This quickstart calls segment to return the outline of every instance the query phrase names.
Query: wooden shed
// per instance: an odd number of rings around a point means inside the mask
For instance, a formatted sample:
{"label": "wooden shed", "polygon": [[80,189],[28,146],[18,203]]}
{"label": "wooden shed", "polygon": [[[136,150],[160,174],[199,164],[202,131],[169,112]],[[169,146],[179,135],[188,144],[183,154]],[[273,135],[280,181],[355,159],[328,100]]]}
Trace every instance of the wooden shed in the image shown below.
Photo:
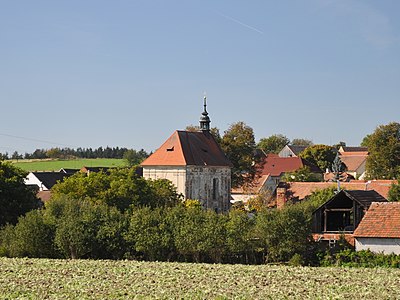
{"label": "wooden shed", "polygon": [[354,245],[354,240],[353,233],[361,221],[372,202],[387,202],[387,200],[374,190],[370,190],[366,191],[362,190],[342,190],[313,212],[312,232],[315,240],[326,240],[333,242],[339,239],[341,235],[344,235],[348,242]]}

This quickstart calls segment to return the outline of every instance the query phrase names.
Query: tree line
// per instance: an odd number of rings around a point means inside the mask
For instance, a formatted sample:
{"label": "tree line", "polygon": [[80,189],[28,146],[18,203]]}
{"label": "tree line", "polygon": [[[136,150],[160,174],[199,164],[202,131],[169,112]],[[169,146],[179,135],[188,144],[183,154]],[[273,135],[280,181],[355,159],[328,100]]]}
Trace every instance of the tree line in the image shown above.
{"label": "tree line", "polygon": [[37,149],[32,153],[19,154],[17,150],[10,155],[8,153],[0,154],[0,160],[17,159],[44,159],[51,158],[55,159],[57,158],[61,159],[82,158],[108,158],[123,159],[127,154],[131,154],[133,152],[139,157],[143,159],[150,155],[144,149],[138,150],[130,149],[123,147],[110,147],[108,146],[104,148],[100,147],[94,149],[90,148],[84,148],[78,147],[77,149],[69,148],[58,148],[58,147],[47,149]]}

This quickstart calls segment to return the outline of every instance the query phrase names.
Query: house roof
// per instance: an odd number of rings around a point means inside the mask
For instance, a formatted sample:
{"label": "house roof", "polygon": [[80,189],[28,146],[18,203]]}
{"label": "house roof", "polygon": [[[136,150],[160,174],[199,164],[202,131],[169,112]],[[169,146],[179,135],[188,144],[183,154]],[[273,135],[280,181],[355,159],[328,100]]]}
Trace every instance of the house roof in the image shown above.
{"label": "house roof", "polygon": [[400,238],[400,202],[373,202],[370,207],[354,233],[354,237],[363,237],[386,238]]}
{"label": "house roof", "polygon": [[268,154],[263,162],[262,174],[265,175],[269,174],[272,176],[281,176],[282,173],[295,171],[305,166],[310,167],[311,172],[321,173],[321,171],[318,167],[299,157],[280,157],[276,155],[272,155]]}
{"label": "house roof", "polygon": [[106,172],[111,168],[107,167],[88,167],[84,166],[79,170],[84,173],[93,172]]}
{"label": "house roof", "polygon": [[287,145],[288,149],[289,147],[291,151],[297,156],[300,152],[304,151],[307,147],[308,146],[296,145]]}
{"label": "house roof", "polygon": [[345,155],[340,157],[341,161],[346,165],[348,171],[350,171],[350,172],[358,170],[362,164],[366,161],[367,157],[367,155]]}
{"label": "house roof", "polygon": [[331,198],[315,210],[314,213],[319,210],[320,210],[329,205],[337,199],[343,196],[344,195],[346,196],[353,201],[357,202],[360,205],[365,209],[368,209],[372,202],[387,202],[387,200],[380,195],[380,194],[375,191],[371,190],[366,191],[364,190],[342,190],[338,193],[337,193]]}
{"label": "house roof", "polygon": [[188,165],[199,166],[232,166],[231,162],[228,160],[218,144],[210,133],[206,132],[176,131],[164,142],[164,144],[159,148],[142,163],[141,166],[184,166]]}
{"label": "house roof", "polygon": [[258,194],[261,190],[265,183],[268,179],[270,177],[269,173],[268,175],[262,175],[253,180],[249,185],[239,187],[235,188],[232,188],[231,193],[234,194]]}
{"label": "house roof", "polygon": [[56,181],[61,181],[66,177],[72,176],[69,174],[61,172],[32,172],[32,173],[38,180],[42,182],[42,183],[46,188],[50,189],[58,182]]}
{"label": "house roof", "polygon": [[[290,193],[291,197],[300,200],[302,200],[308,196],[315,191],[320,190],[331,187],[336,187],[338,183],[332,182],[289,182],[284,184]],[[388,197],[388,193],[392,183],[396,183],[398,181],[388,180],[374,180],[369,182],[361,180],[353,180],[349,182],[341,182],[340,184],[343,189],[350,190],[374,190],[386,199]]]}
{"label": "house roof", "polygon": [[63,168],[62,168],[58,171],[61,172],[71,174],[72,174],[76,173],[80,171],[80,169]]}
{"label": "house roof", "polygon": [[351,147],[344,146],[340,147],[339,151],[341,155],[368,155],[368,148],[366,147]]}

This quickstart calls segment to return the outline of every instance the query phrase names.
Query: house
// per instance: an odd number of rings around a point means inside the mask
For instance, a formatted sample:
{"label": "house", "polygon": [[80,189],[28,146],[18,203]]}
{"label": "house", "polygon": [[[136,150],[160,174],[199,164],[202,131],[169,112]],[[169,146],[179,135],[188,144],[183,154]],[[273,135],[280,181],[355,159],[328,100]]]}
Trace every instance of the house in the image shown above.
{"label": "house", "polygon": [[318,167],[299,157],[280,157],[275,154],[269,154],[264,156],[259,169],[260,170],[255,179],[249,184],[232,190],[232,195],[233,201],[242,201],[245,203],[251,198],[261,193],[266,193],[270,195],[274,195],[282,177],[286,173],[293,172],[307,166],[317,177],[323,177],[322,172]]}
{"label": "house", "polygon": [[365,250],[370,249],[372,252],[388,254],[393,253],[400,255],[400,202],[375,202],[370,205],[370,207],[354,233],[356,251]]}
{"label": "house", "polygon": [[248,200],[260,194],[265,193],[263,194],[273,195],[275,188],[275,180],[268,174],[258,176],[250,183],[237,188],[232,188],[231,193],[232,203],[239,202],[246,204]]}
{"label": "house", "polygon": [[204,208],[208,209],[212,209],[218,212],[225,212],[229,210],[230,206],[231,192],[231,164],[210,132],[210,120],[206,107],[206,98],[204,98],[204,110],[200,119],[200,131],[196,132],[188,131],[176,131],[151,155],[141,164],[143,171],[143,177],[149,179],[168,179],[176,186],[177,192],[182,194],[185,199],[194,199],[199,200]]}
{"label": "house", "polygon": [[358,226],[372,202],[387,202],[387,200],[375,191],[371,190],[367,191],[363,190],[342,190],[339,192],[313,212],[312,217],[312,231],[314,239],[318,241],[322,240],[326,241],[335,242],[344,234],[345,238],[350,244],[354,245],[354,239],[353,232]]}
{"label": "house", "polygon": [[304,167],[309,167],[310,171],[322,179],[322,171],[318,167],[299,157],[280,157],[274,154],[268,154],[262,163],[262,169],[261,174],[265,175],[269,174],[275,182],[274,191],[280,181],[280,178],[286,173],[296,171]]}
{"label": "house", "polygon": [[307,146],[295,145],[286,145],[278,154],[279,157],[298,157],[299,154],[307,148]]}
{"label": "house", "polygon": [[67,177],[71,176],[71,174],[69,174],[62,172],[30,172],[27,176],[25,180],[25,184],[31,186],[37,186],[39,192],[40,191],[47,191],[51,189],[57,182],[62,181]]}

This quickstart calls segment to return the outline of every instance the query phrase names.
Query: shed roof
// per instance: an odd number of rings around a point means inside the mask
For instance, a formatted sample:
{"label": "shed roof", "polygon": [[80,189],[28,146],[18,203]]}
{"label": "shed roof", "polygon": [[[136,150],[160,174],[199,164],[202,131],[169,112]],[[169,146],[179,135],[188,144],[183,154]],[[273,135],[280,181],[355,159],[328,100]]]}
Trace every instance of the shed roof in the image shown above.
{"label": "shed roof", "polygon": [[227,158],[214,138],[210,133],[206,132],[176,131],[164,142],[164,144],[151,155],[146,160],[142,162],[141,166],[184,166],[188,165],[199,166],[233,166]]}
{"label": "shed roof", "polygon": [[370,207],[354,233],[354,237],[363,237],[386,238],[400,238],[400,202],[373,202]]}
{"label": "shed roof", "polygon": [[336,194],[331,198],[315,210],[314,213],[332,204],[333,202],[342,197],[345,196],[351,200],[357,202],[364,209],[368,209],[372,202],[387,202],[387,200],[378,193],[375,191],[371,190],[367,191],[363,190],[341,190],[340,192]]}

